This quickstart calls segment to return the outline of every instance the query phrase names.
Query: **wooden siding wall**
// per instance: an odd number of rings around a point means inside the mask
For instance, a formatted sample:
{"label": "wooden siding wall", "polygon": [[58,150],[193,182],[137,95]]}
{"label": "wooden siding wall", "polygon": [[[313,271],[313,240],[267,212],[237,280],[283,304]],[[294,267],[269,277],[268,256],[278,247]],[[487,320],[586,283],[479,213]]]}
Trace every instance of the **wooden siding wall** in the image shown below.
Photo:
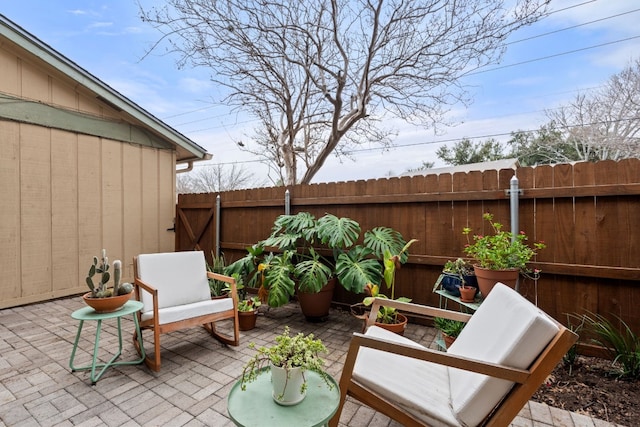
{"label": "wooden siding wall", "polygon": [[[86,291],[85,277],[94,255],[99,255],[101,249],[106,248],[111,261],[121,259],[124,267],[123,280],[133,280],[132,257],[141,252],[173,251],[175,237],[172,231],[175,205],[175,155],[172,151],[119,142],[114,140],[0,118],[0,308],[9,307],[78,293]],[[24,56],[13,45],[0,43],[0,98],[21,104],[30,102],[77,113],[80,121],[84,115],[110,120],[115,125],[126,122],[127,118],[107,106],[53,69],[42,66],[37,59]]]}
{"label": "wooden siding wall", "polygon": [[0,121],[0,201],[0,308],[75,294],[86,291],[85,278],[93,256],[105,247],[111,261],[121,259],[123,263],[123,280],[133,280],[132,256],[146,252],[172,251],[175,237],[168,229],[173,226],[175,200],[174,155],[170,152],[21,124]]}
{"label": "wooden siding wall", "polygon": [[[517,169],[517,175],[522,193],[519,198],[519,226],[533,241],[543,240],[547,245],[533,265],[544,272],[536,287],[531,281],[523,281],[521,292],[558,320],[566,323],[568,313],[592,312],[619,315],[640,333],[640,254],[640,159],[630,159],[618,162],[580,163]],[[482,221],[482,212],[491,212],[508,230],[510,221],[509,183],[515,171],[507,170],[434,175],[290,187],[291,212],[308,211],[319,217],[327,212],[356,219],[365,230],[382,225],[396,228],[407,238],[420,239],[411,249],[409,262],[399,272],[396,294],[413,298],[418,303],[436,305],[440,302],[431,289],[446,260],[462,256],[466,240],[461,228],[468,226],[477,234],[488,233],[487,224]],[[221,249],[229,263],[246,254],[244,248],[267,236],[274,219],[284,212],[285,187],[221,192]],[[183,210],[184,217],[177,217],[176,249],[192,249],[197,245],[208,253],[215,247],[215,218],[211,218],[217,194],[179,195],[178,210]],[[340,288],[333,297],[336,302],[347,304],[361,301],[361,296],[348,294]],[[196,230],[189,234],[184,229],[185,218]]]}

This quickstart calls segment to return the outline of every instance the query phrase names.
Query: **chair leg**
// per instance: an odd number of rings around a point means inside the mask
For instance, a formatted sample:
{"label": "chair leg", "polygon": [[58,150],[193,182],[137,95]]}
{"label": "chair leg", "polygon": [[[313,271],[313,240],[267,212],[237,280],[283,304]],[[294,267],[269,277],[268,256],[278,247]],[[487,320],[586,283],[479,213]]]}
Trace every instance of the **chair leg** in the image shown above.
{"label": "chair leg", "polygon": [[[160,335],[155,328],[153,328],[154,334],[154,355],[152,359],[146,350],[144,352],[144,363],[152,370],[156,372],[160,370]],[[142,356],[143,352],[143,345],[142,334],[143,328],[141,328],[139,338],[136,331],[134,331],[133,336],[133,343],[134,347],[139,355]]]}

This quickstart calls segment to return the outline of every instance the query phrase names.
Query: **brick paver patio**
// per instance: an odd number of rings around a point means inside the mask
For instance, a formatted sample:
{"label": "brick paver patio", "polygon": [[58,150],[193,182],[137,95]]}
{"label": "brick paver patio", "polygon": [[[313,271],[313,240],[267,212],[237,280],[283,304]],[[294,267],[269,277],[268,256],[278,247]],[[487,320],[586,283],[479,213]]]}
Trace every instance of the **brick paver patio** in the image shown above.
{"label": "brick paver patio", "polygon": [[[322,323],[306,323],[295,302],[278,309],[264,310],[259,317],[257,328],[242,334],[240,347],[225,347],[209,336],[202,327],[163,336],[162,370],[158,373],[152,372],[143,365],[113,367],[92,387],[88,371],[72,373],[69,368],[69,360],[78,325],[69,315],[84,304],[79,296],[15,308],[0,310],[0,426],[232,426],[226,407],[227,394],[239,376],[244,362],[252,355],[248,343],[267,344],[288,324],[294,332],[314,332],[331,350],[325,358],[328,372],[338,380],[351,333],[361,329],[361,321],[341,310],[332,310],[329,321]],[[530,401],[511,425],[519,427],[613,427],[611,423]],[[341,419],[342,426],[382,427],[399,425],[380,413],[349,399],[345,405]],[[90,363],[96,322],[86,322],[76,357],[77,367]],[[101,349],[117,349],[117,334],[114,320],[103,322]],[[123,320],[124,341],[123,360],[132,360],[137,357],[130,340],[134,325],[130,316]],[[436,333],[433,328],[409,324],[406,335],[413,339],[432,342]],[[105,360],[109,354],[105,350],[100,357]],[[147,333],[145,339],[152,339]]]}

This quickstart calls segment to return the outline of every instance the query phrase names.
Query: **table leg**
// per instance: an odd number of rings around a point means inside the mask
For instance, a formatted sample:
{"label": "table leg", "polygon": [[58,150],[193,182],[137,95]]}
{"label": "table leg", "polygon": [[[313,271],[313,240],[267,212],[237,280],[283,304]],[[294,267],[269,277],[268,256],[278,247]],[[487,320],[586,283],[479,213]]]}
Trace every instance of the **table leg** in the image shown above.
{"label": "table leg", "polygon": [[[74,366],[74,362],[77,349],[84,323],[84,320],[80,320],[69,363],[72,372],[86,370],[91,370],[90,376],[93,386],[100,379],[108,367],[113,366],[130,365],[134,365],[143,363],[146,356],[143,346],[141,349],[141,359],[130,361],[115,361],[121,356],[123,347],[122,336],[121,317],[116,317],[118,332],[118,352],[114,355],[105,363],[98,363],[99,344],[101,333],[102,319],[97,319],[95,339],[91,365],[81,366]],[[134,312],[133,316],[136,330],[140,339],[142,345],[142,335],[137,317]]]}
{"label": "table leg", "polygon": [[75,356],[79,340],[83,326],[84,321],[80,320],[79,326],[78,329],[74,343],[69,363],[69,366],[72,372],[75,372],[76,370],[80,370],[83,368],[78,368],[74,367],[73,363]]}

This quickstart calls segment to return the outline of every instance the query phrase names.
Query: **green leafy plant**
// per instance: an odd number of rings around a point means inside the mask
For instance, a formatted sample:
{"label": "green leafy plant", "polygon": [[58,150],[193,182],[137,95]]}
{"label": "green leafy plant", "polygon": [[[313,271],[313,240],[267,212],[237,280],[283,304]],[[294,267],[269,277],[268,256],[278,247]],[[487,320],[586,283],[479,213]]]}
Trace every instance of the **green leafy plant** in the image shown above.
{"label": "green leafy plant", "polygon": [[259,298],[257,297],[252,297],[250,298],[241,300],[238,304],[238,311],[244,312],[248,312],[256,310],[260,305],[261,307],[261,302]]}
{"label": "green leafy plant", "polygon": [[444,334],[452,338],[457,338],[460,333],[464,328],[467,324],[464,322],[455,320],[439,317],[434,317],[434,327],[439,330]]}
{"label": "green leafy plant", "polygon": [[[569,375],[571,375],[574,367],[576,363],[578,356],[578,342],[570,347],[563,357],[563,364],[569,367]],[[571,318],[578,318],[578,316],[572,315],[567,315],[567,328],[573,332],[579,335],[581,334],[585,324],[585,318],[581,316],[581,322],[577,324],[571,323]]]}
{"label": "green leafy plant", "polygon": [[473,243],[469,239],[472,230],[466,226],[463,230],[463,234],[467,236],[468,242],[464,249],[465,253],[473,257],[478,263],[480,267],[493,270],[512,269],[519,269],[522,271],[528,271],[526,265],[537,252],[536,251],[544,248],[547,246],[542,242],[533,243],[533,248],[527,245],[528,236],[522,231],[515,236],[509,231],[504,231],[501,223],[493,221],[493,215],[489,213],[484,213],[482,218],[488,221],[493,231],[493,234],[483,235],[473,235]]}
{"label": "green leafy plant", "polygon": [[620,378],[627,378],[636,379],[640,378],[640,339],[620,317],[614,316],[620,327],[613,324],[610,320],[599,314],[590,313],[584,316],[585,325],[588,329],[594,335],[593,342],[605,348],[613,358],[613,364],[619,366],[619,369],[613,373]]}
{"label": "green leafy plant", "polygon": [[472,265],[468,263],[465,259],[461,258],[457,258],[455,261],[449,260],[445,263],[442,272],[457,276],[464,282],[465,281],[464,277],[473,275],[474,273]]}
{"label": "green leafy plant", "polygon": [[[209,283],[210,293],[212,297],[218,297],[223,296],[230,291],[229,284],[226,282],[210,278],[208,279]],[[211,265],[207,264],[207,269],[208,271],[220,274],[225,274],[226,261],[223,254],[217,257],[212,250],[211,254],[213,262]],[[240,293],[241,290],[241,286],[240,283],[237,283],[237,289]],[[238,294],[242,297],[241,293]],[[235,279],[238,281],[238,278]]]}
{"label": "green leafy plant", "polygon": [[[270,363],[276,366],[289,370],[296,367],[300,367],[304,378],[304,371],[313,371],[320,375],[328,386],[332,389],[333,385],[327,373],[323,370],[324,360],[320,357],[320,353],[326,353],[327,349],[320,339],[315,339],[313,334],[306,335],[299,333],[293,336],[290,335],[290,328],[286,326],[283,333],[275,338],[276,345],[268,347],[264,346],[258,347],[253,342],[249,344],[249,348],[256,350],[256,354],[247,362],[243,368],[241,379],[241,389],[246,391],[246,384],[256,380],[261,370]],[[300,389],[302,394],[307,388],[306,377]]]}
{"label": "green leafy plant", "polygon": [[[268,302],[270,306],[277,307],[286,304],[295,291],[296,285],[302,292],[318,292],[333,277],[337,277],[344,288],[352,292],[361,293],[367,284],[381,282],[383,272],[382,259],[386,250],[392,253],[399,252],[406,242],[400,233],[388,227],[377,227],[364,233],[362,244],[358,244],[362,231],[358,222],[349,218],[326,214],[318,219],[306,211],[293,215],[282,215],[275,220],[270,236],[247,249],[247,255],[228,266],[225,270],[228,274],[237,273],[246,278],[248,286],[263,288],[268,292]],[[265,248],[274,248],[274,252],[267,252]]]}
{"label": "green leafy plant", "polygon": [[[383,276],[386,286],[391,292],[391,299],[395,298],[395,273],[408,258],[408,248],[418,240],[412,239],[407,242],[397,254],[393,255],[389,249],[385,249],[384,254],[384,269]],[[383,306],[379,310],[377,314],[376,320],[381,323],[390,324],[398,323],[397,314],[397,309]],[[369,283],[364,289],[368,296],[364,298],[363,303],[365,306],[369,306],[373,303],[375,298],[389,298],[380,292],[380,285]],[[404,297],[400,297],[396,300],[403,302],[411,302],[411,299]]]}

